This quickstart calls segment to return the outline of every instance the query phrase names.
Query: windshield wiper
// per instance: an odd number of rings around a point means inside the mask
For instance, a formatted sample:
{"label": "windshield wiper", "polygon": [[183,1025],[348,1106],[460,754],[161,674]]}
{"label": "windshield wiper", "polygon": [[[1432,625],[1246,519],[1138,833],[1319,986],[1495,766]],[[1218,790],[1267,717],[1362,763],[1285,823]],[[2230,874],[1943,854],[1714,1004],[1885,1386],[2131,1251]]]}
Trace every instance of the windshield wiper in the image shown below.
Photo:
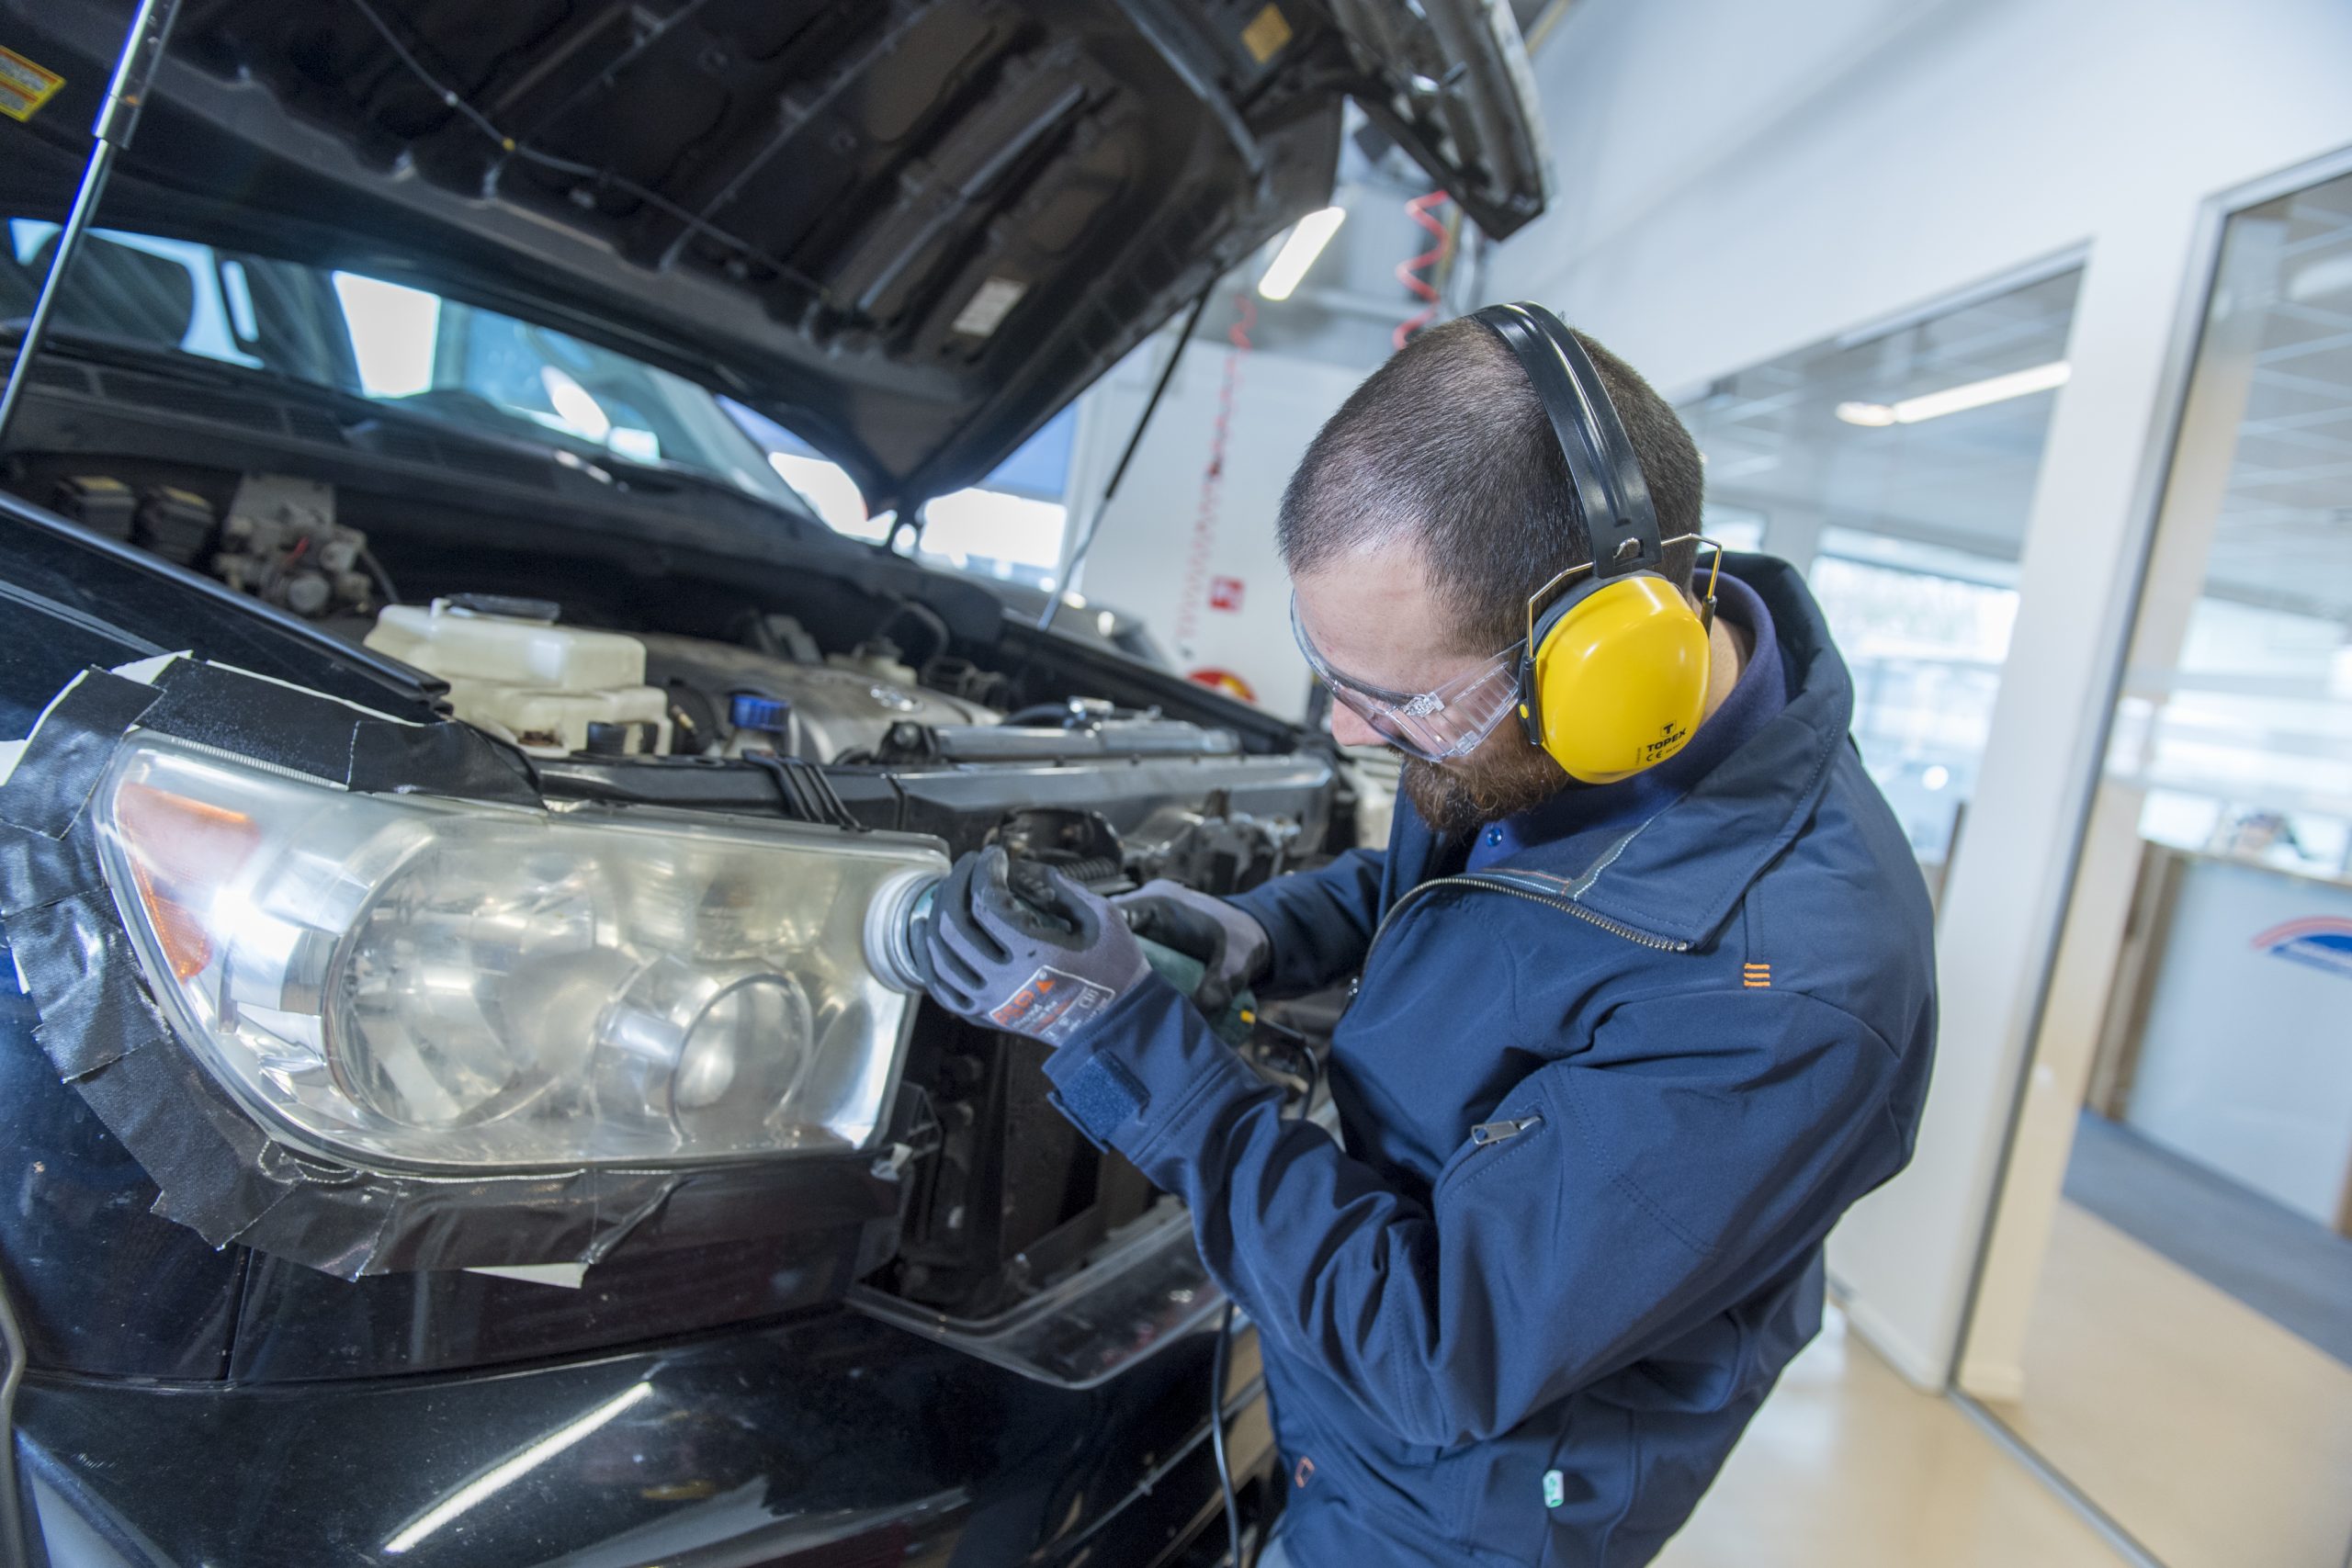
{"label": "windshield wiper", "polygon": [[[53,325],[47,333],[47,345],[63,349],[73,356],[136,370],[159,372],[170,377],[232,389],[262,380],[277,390],[290,395],[330,398],[343,404],[372,409],[378,406],[356,393],[266,365],[246,366],[198,355],[181,349],[85,328]],[[27,323],[22,317],[0,320],[0,341],[20,337]]]}

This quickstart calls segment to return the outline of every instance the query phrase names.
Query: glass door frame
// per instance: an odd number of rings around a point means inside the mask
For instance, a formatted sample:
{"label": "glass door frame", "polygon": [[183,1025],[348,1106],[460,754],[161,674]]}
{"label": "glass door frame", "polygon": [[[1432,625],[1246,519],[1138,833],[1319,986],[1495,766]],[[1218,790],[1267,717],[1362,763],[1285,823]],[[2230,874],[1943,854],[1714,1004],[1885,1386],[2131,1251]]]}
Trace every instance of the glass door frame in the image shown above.
{"label": "glass door frame", "polygon": [[[2225,229],[2239,213],[2352,173],[2352,147],[2346,147],[2219,194],[2201,203],[2194,243],[2194,288],[2185,292],[2162,383],[2163,425],[2147,447],[2132,514],[2127,611],[2104,644],[2097,685],[2105,696],[2084,762],[2064,782],[2072,824],[2059,919],[2033,987],[2027,1055],[2017,1077],[1995,1187],[1960,1329],[1952,1393],[1982,1426],[2086,1512],[2130,1559],[2148,1564],[2156,1562],[2125,1529],[1997,1421],[1977,1399],[2013,1399],[2020,1393],[2026,1324],[2057,1209],[2075,1123],[2092,1069],[2091,1054],[2078,1043],[2098,1025],[2064,1010],[2099,988],[2080,984],[2080,968],[2098,962],[2083,937],[2113,912],[2084,910],[2086,864],[2103,845],[2092,824],[2133,646],[2154,573],[2193,575],[2201,587],[2208,560],[2203,551],[2165,552],[2161,547],[2198,361],[2218,288]],[[2128,886],[2131,878],[2102,863],[2100,883]]]}

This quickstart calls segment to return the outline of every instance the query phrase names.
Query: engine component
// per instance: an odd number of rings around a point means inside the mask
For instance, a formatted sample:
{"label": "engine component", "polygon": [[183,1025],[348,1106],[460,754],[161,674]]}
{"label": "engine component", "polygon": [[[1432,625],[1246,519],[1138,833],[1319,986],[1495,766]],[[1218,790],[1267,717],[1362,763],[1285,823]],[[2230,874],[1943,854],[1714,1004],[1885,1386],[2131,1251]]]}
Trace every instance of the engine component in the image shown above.
{"label": "engine component", "polygon": [[556,605],[533,601],[463,596],[435,601],[429,607],[387,605],[365,639],[366,647],[391,655],[449,682],[449,700],[458,717],[502,734],[533,755],[557,757],[581,752],[606,755],[643,755],[667,750],[670,735],[669,704],[664,693],[646,683],[646,646],[632,636],[558,626]]}
{"label": "engine component", "polygon": [[1089,728],[1116,718],[1118,714],[1115,705],[1104,699],[1073,696],[1064,702],[1035,705],[1009,715],[1006,720],[1009,725],[1074,729]]}
{"label": "engine component", "polygon": [[288,475],[249,474],[242,479],[220,530],[219,546],[210,561],[210,573],[231,586],[313,619],[336,611],[368,614],[377,599],[377,582],[362,566],[368,560],[366,534],[337,524],[333,486]]}
{"label": "engine component", "polygon": [[888,684],[912,688],[918,682],[917,671],[902,661],[899,646],[888,637],[878,637],[859,643],[849,654],[829,656],[827,663],[837,668],[865,673]]}
{"label": "engine component", "polygon": [[1279,873],[1300,835],[1300,824],[1283,818],[1261,818],[1233,810],[1227,791],[1214,791],[1202,809],[1152,821],[1142,837],[1165,834],[1161,846],[1143,857],[1151,875],[1163,876],[1212,895],[1224,896],[1256,886]]}
{"label": "engine component", "polygon": [[135,493],[123,482],[107,476],[73,476],[58,479],[48,501],[51,509],[96,533],[119,541],[130,540],[138,502]]}
{"label": "engine component", "polygon": [[1002,673],[984,669],[961,657],[943,654],[927,660],[921,674],[923,686],[946,693],[968,703],[996,707],[1010,683]]}
{"label": "engine component", "polygon": [[157,485],[141,491],[132,525],[131,542],[183,567],[194,565],[215,533],[216,516],[210,502],[194,492],[166,485]]}
{"label": "engine component", "polygon": [[736,731],[781,737],[789,735],[791,705],[788,701],[749,692],[732,693],[729,720]]}
{"label": "engine component", "polygon": [[[829,763],[848,751],[876,751],[894,724],[967,727],[994,724],[998,716],[974,704],[877,674],[875,664],[802,663],[752,649],[690,637],[648,633],[638,637],[647,653],[646,680],[670,690],[678,707],[688,707],[678,694],[695,694],[712,716],[728,716],[716,733],[695,738],[710,751],[728,756],[764,750]],[[747,696],[782,707],[743,704]],[[870,643],[862,657],[879,659]]]}
{"label": "engine component", "polygon": [[1104,884],[1127,885],[1125,871],[1125,851],[1118,835],[1101,812],[1060,807],[1032,807],[1011,812],[990,837],[1016,859],[1043,863],[1096,891],[1104,891]]}
{"label": "engine component", "polygon": [[818,663],[824,660],[819,645],[796,616],[775,613],[745,615],[741,624],[739,640],[773,658],[791,662]]}
{"label": "engine component", "polygon": [[1138,717],[1115,719],[1074,728],[994,724],[982,727],[950,725],[930,728],[919,722],[894,723],[887,731],[875,755],[885,763],[998,763],[1022,761],[1072,763],[1103,758],[1238,756],[1242,749],[1233,730],[1207,728],[1182,720]]}

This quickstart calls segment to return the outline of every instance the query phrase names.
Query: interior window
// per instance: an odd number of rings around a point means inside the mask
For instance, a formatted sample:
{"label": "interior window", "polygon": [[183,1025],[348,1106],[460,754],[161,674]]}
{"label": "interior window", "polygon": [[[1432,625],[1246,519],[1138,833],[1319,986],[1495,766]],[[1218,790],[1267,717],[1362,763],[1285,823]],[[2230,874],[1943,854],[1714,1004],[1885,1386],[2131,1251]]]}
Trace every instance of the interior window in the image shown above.
{"label": "interior window", "polygon": [[1824,343],[1723,379],[1680,410],[1706,457],[1707,530],[1735,542],[1751,539],[1806,572],[1856,683],[1853,733],[1869,769],[1896,811],[1932,887],[1938,888],[1964,822],[2016,620],[2016,568],[2054,401],[2069,370],[2066,344],[2080,273],[2073,271],[1933,311],[1886,331]]}

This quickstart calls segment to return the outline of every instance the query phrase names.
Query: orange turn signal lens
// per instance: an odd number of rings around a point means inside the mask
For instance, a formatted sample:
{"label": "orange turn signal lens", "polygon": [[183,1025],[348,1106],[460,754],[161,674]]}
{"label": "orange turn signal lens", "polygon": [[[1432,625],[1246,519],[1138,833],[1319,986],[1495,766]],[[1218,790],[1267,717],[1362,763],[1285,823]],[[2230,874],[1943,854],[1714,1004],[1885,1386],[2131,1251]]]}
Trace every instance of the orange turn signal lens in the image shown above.
{"label": "orange turn signal lens", "polygon": [[212,960],[212,944],[205,919],[214,895],[237,871],[259,843],[260,828],[248,815],[141,783],[125,783],[117,797],[116,820],[140,897],[160,946],[175,976],[187,980],[200,973]]}

